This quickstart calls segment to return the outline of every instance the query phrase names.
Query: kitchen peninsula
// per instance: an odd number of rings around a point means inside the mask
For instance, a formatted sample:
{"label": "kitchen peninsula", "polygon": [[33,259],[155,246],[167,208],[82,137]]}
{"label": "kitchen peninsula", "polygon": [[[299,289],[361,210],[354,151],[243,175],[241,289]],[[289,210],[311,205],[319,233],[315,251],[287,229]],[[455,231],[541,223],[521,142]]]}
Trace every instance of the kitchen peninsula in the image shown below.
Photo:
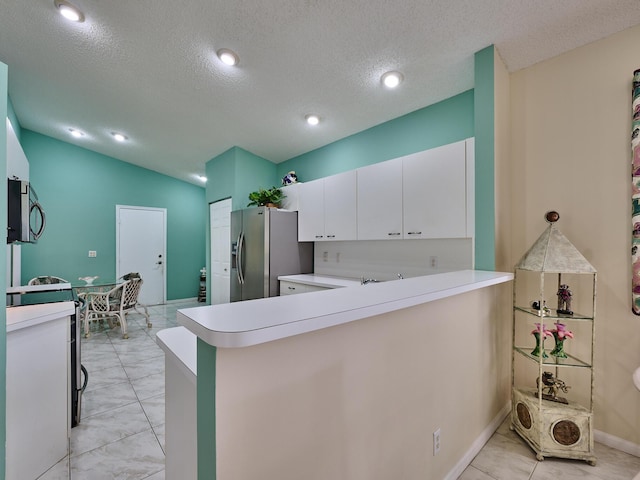
{"label": "kitchen peninsula", "polygon": [[[167,473],[195,452],[195,438],[189,445],[172,443],[189,426],[168,420],[176,413],[169,393],[176,384],[188,386],[175,375],[196,376],[193,349],[197,342],[197,409],[199,478],[238,479],[269,478],[288,479],[311,478],[388,479],[400,475],[409,478],[444,478],[465,465],[506,414],[509,397],[509,311],[512,273],[466,270],[380,283],[177,311],[179,323],[197,336],[197,340],[182,327],[160,331],[157,339],[173,363],[182,364],[182,369],[167,369],[166,442]],[[444,440],[438,456],[432,456],[432,433],[440,428]]]}

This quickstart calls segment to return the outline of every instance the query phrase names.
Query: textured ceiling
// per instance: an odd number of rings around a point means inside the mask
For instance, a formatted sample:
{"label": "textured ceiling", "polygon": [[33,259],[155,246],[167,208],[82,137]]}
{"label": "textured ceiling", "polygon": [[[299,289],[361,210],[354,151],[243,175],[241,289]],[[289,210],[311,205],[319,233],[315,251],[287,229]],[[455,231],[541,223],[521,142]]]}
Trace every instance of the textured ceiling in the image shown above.
{"label": "textured ceiling", "polygon": [[[9,65],[9,94],[22,127],[196,184],[195,174],[203,174],[205,162],[236,145],[277,163],[472,88],[474,53],[494,43],[508,68],[512,72],[640,23],[640,0],[190,0],[186,2],[163,0],[104,1],[72,0],[86,15],[85,23],[70,23],[58,15],[52,0],[1,0],[0,5],[0,61]],[[380,87],[379,76],[387,70],[400,70],[406,78],[400,89],[390,92]],[[221,64],[214,53],[221,48],[232,48],[241,58],[235,69]],[[318,113],[323,121],[315,128],[303,123],[305,113]],[[110,132],[121,131],[130,138],[124,145],[113,142]],[[81,140],[69,137],[69,127],[87,132]]]}

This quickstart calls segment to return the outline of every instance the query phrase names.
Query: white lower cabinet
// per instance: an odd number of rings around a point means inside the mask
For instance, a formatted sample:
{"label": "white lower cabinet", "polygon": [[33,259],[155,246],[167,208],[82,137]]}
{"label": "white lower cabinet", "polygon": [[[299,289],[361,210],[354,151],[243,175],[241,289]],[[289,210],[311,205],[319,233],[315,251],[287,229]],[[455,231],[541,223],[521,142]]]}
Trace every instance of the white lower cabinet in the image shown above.
{"label": "white lower cabinet", "polygon": [[314,285],[305,284],[286,281],[280,280],[280,295],[289,295],[302,293],[306,293],[316,291],[328,290],[331,287],[325,287]]}
{"label": "white lower cabinet", "polygon": [[43,323],[7,332],[6,399],[6,480],[36,479],[68,455],[70,397],[69,392],[70,334],[68,315]]}

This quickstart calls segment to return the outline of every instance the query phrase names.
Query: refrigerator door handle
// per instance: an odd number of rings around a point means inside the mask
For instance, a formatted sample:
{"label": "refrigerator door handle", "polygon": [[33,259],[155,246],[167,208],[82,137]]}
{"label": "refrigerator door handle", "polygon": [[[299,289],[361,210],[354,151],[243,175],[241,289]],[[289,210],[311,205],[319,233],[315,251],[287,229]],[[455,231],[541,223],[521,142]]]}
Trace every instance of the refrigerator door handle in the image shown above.
{"label": "refrigerator door handle", "polygon": [[244,276],[242,264],[242,254],[244,247],[244,232],[241,232],[238,237],[237,256],[237,272],[238,280],[241,285],[245,283],[244,280]]}

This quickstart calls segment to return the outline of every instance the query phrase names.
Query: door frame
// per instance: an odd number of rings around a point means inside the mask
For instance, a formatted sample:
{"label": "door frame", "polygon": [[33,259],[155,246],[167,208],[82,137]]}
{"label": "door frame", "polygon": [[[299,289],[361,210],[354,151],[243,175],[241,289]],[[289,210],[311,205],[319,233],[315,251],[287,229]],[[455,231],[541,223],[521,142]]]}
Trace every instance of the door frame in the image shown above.
{"label": "door frame", "polygon": [[159,212],[163,214],[163,249],[162,256],[164,264],[164,268],[162,270],[162,304],[166,304],[167,300],[167,226],[167,208],[161,208],[126,205],[116,205],[116,255],[115,260],[116,280],[124,274],[129,272],[120,272],[120,261],[120,211],[124,209],[132,210],[139,210]]}
{"label": "door frame", "polygon": [[[229,229],[230,231],[231,217],[231,213],[233,206],[231,197],[228,197],[209,203],[209,271],[208,276],[209,280],[208,289],[208,304],[213,305],[213,295],[214,291],[213,284],[213,273],[214,251],[215,245],[213,235],[213,210],[215,205],[219,205],[223,202],[228,203],[229,209],[228,222],[229,220]],[[229,256],[229,269],[228,274],[230,283],[231,267],[230,249],[226,252]],[[229,293],[224,303],[230,303],[230,290]]]}

